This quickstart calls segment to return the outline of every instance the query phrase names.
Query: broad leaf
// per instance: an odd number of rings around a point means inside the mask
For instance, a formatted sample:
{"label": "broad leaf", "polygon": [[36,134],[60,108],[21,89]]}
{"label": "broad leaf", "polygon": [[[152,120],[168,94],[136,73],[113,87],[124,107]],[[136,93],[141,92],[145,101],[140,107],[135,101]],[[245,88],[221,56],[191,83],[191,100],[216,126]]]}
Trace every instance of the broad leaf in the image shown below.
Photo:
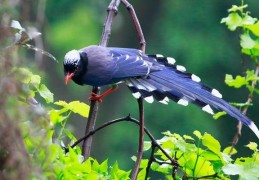
{"label": "broad leaf", "polygon": [[246,27],[246,28],[253,32],[254,35],[259,36],[259,22],[255,23],[257,24],[252,24],[244,26]]}
{"label": "broad leaf", "polygon": [[202,140],[202,144],[208,148],[210,150],[216,154],[220,157],[221,157],[221,151],[220,153],[221,147],[221,146],[218,140],[217,140],[211,135],[207,133],[203,136]]}
{"label": "broad leaf", "polygon": [[250,36],[249,34],[243,34],[240,36],[241,40],[240,44],[242,48],[247,49],[253,49],[255,47],[256,43]]}
{"label": "broad leaf", "polygon": [[47,103],[49,103],[53,102],[53,95],[54,97],[53,93],[51,93],[47,87],[43,84],[41,84],[38,90],[38,91],[42,98],[43,97]]}
{"label": "broad leaf", "polygon": [[233,80],[233,76],[228,74],[226,74],[225,78],[225,82],[228,86],[232,86],[236,88],[239,88],[247,84],[246,78],[241,76],[236,76],[235,80],[234,78]]}
{"label": "broad leaf", "polygon": [[228,16],[228,17],[222,19],[221,22],[221,23],[225,23],[231,31],[237,30],[236,29],[236,28],[242,25],[242,19],[239,15],[238,13],[234,12],[232,14],[231,12]]}
{"label": "broad leaf", "polygon": [[78,101],[73,101],[69,103],[67,103],[64,101],[60,101],[53,103],[57,105],[58,105],[70,110],[75,113],[77,113],[84,117],[88,117],[90,107],[88,107],[90,106],[86,104]]}

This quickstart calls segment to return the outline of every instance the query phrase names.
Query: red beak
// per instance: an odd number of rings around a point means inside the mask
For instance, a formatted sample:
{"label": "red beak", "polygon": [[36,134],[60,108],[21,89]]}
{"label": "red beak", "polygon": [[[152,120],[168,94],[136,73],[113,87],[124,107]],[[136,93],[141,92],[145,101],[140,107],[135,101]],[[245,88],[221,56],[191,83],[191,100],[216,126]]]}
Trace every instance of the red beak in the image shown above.
{"label": "red beak", "polygon": [[66,74],[65,83],[68,84],[71,79],[74,75],[74,73],[68,73]]}

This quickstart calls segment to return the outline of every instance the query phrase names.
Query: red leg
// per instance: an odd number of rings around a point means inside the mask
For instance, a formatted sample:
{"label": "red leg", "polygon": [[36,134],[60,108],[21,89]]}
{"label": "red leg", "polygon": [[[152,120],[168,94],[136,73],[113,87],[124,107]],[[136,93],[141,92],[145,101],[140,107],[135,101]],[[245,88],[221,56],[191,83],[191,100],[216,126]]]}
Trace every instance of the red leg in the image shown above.
{"label": "red leg", "polygon": [[91,96],[89,98],[90,101],[99,101],[97,102],[101,103],[103,98],[113,92],[117,89],[117,85],[116,87],[113,87],[106,91],[102,94],[100,95],[94,94],[96,93],[91,93]]}

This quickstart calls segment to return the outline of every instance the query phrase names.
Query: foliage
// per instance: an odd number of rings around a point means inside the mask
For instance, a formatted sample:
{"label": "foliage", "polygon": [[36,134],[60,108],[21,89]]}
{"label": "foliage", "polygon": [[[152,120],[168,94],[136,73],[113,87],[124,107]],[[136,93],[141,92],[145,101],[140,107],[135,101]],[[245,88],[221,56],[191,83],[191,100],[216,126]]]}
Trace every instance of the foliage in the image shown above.
{"label": "foliage", "polygon": [[[17,77],[23,77],[21,81],[25,87],[29,89],[28,96],[34,97],[37,92],[47,103],[51,103],[54,105],[58,105],[62,107],[62,109],[58,110],[50,106],[49,115],[49,119],[53,128],[45,129],[45,137],[41,138],[27,134],[24,138],[25,144],[31,157],[31,159],[36,164],[41,164],[42,174],[42,178],[75,179],[127,179],[130,173],[119,169],[117,162],[109,168],[108,164],[108,159],[100,164],[92,158],[85,161],[82,155],[80,147],[70,148],[68,152],[65,151],[62,139],[64,139],[64,133],[71,141],[71,143],[76,140],[72,133],[67,129],[65,128],[67,119],[69,119],[71,112],[79,114],[87,118],[89,106],[84,103],[78,101],[74,101],[67,103],[63,101],[53,102],[53,95],[44,84],[41,83],[40,76],[33,74],[28,69],[20,68],[16,71],[23,73]],[[59,135],[56,139],[54,138],[57,127],[61,125],[62,127],[62,131],[60,131]],[[23,128],[27,129],[30,128],[30,124],[26,123],[22,124]],[[47,142],[45,147],[38,148],[43,140]],[[31,177],[37,177],[35,173]],[[34,154],[36,150],[38,154]]]}
{"label": "foliage", "polygon": [[[250,16],[250,12],[244,10],[249,6],[242,1],[242,3],[240,6],[234,5],[228,10],[229,15],[221,20],[221,23],[225,23],[231,31],[240,30],[240,42],[241,52],[247,56],[254,64],[254,69],[248,69],[245,71],[245,75],[238,75],[234,78],[231,74],[226,74],[225,78],[225,82],[228,86],[236,88],[246,87],[249,91],[248,98],[247,102],[243,103],[233,103],[233,105],[240,107],[244,107],[251,106],[252,97],[254,93],[259,94],[259,89],[255,86],[259,79],[258,75],[259,71],[259,60],[258,62],[259,54],[259,37],[258,28],[259,23],[258,19]],[[225,113],[220,112],[213,117],[216,119],[225,114]]]}
{"label": "foliage", "polygon": [[[23,28],[18,21],[12,21],[10,28],[16,29],[13,34],[14,42],[7,47],[11,50],[8,52],[5,48],[2,52],[4,61],[0,64],[2,68],[6,66],[6,62],[10,60],[10,69],[3,70],[4,77],[1,73],[1,83],[9,81],[13,78],[12,83],[17,83],[17,91],[14,91],[11,95],[7,93],[7,96],[3,96],[6,101],[6,108],[1,101],[1,106],[8,111],[5,120],[7,122],[8,118],[14,118],[15,125],[17,123],[22,134],[22,142],[24,142],[26,151],[24,155],[28,154],[29,158],[29,162],[28,167],[32,167],[27,175],[32,179],[127,179],[130,173],[119,169],[117,162],[111,166],[108,165],[108,159],[100,164],[92,158],[84,161],[80,147],[69,148],[67,153],[63,141],[67,137],[73,143],[76,139],[69,129],[66,128],[66,123],[69,118],[71,113],[76,113],[87,118],[89,111],[89,105],[78,101],[73,101],[68,103],[64,101],[54,101],[54,95],[41,80],[41,76],[33,73],[28,67],[22,67],[22,60],[17,64],[16,56],[12,56],[11,60],[6,58],[17,52],[15,46],[29,48],[42,53],[54,59],[52,55],[31,45],[27,44],[34,37]],[[4,157],[1,154],[0,158],[3,162],[3,167],[5,170],[4,177],[9,178],[13,178],[24,172],[17,172],[15,176],[9,175],[15,173],[14,169],[9,172],[4,162],[8,162],[9,158],[15,158],[11,156],[7,156],[3,153]],[[8,145],[0,148],[1,152],[5,152],[10,155],[13,155],[8,151]],[[6,89],[0,88],[2,96],[2,89],[6,94]],[[19,177],[22,179],[28,179],[25,177]],[[13,168],[18,168],[15,164]],[[1,123],[0,129],[3,128]],[[40,105],[37,101],[41,101]]]}
{"label": "foliage", "polygon": [[[168,131],[163,133],[164,137],[157,141],[162,147],[170,156],[175,158],[179,164],[179,168],[172,165],[168,159],[161,150],[157,150],[152,158],[153,160],[151,167],[152,170],[162,173],[168,179],[173,179],[173,177],[177,179],[187,179],[191,178],[210,179],[229,179],[233,175],[238,175],[242,179],[255,179],[259,178],[259,174],[258,170],[259,166],[259,153],[257,148],[257,144],[253,142],[249,143],[246,147],[253,151],[251,157],[239,157],[234,161],[229,154],[231,147],[222,148],[218,140],[214,138],[211,134],[206,133],[202,134],[198,131],[194,131],[195,138],[187,135],[181,136],[177,134]],[[149,159],[143,159],[141,164],[141,168],[145,169],[148,165]],[[150,146],[144,150],[148,150],[152,147]],[[236,150],[232,153],[238,155]],[[146,142],[146,144],[151,144],[151,142]],[[174,168],[176,168],[174,172]]]}

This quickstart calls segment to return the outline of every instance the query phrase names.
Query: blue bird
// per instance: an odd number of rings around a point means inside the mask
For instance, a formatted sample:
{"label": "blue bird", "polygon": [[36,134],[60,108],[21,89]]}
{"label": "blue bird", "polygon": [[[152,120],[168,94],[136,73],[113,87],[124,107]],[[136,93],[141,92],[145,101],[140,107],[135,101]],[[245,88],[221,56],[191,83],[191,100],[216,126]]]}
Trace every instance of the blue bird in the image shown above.
{"label": "blue bird", "polygon": [[170,57],[165,57],[159,54],[153,55],[148,55],[137,49],[123,48],[104,47],[93,45],[77,50],[70,51],[65,55],[64,62],[64,71],[66,78],[66,85],[71,79],[76,83],[80,85],[102,86],[111,84],[114,85],[112,88],[100,95],[92,94],[89,99],[93,101],[97,101],[101,102],[103,97],[109,94],[115,90],[118,83],[125,82],[135,98],[144,98],[147,102],[151,103],[155,100],[164,104],[168,103],[170,99],[181,105],[186,106],[190,103],[193,103],[209,114],[214,114],[213,108],[224,111],[251,129],[259,139],[259,131],[256,125],[246,116],[237,109],[222,99],[222,95],[217,90],[200,83],[201,79],[197,76],[191,73],[187,73],[185,67],[175,64],[175,59]]}

